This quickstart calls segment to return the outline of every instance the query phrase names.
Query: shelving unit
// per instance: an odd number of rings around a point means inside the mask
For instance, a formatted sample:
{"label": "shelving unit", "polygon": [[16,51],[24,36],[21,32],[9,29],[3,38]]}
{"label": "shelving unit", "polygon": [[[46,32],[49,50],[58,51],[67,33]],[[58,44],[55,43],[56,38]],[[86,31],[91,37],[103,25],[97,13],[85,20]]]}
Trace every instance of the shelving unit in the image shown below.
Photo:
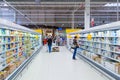
{"label": "shelving unit", "polygon": [[[78,52],[79,50],[78,54],[85,58],[88,61],[92,64],[93,64],[111,76],[117,80],[119,80],[120,78],[120,21],[112,23],[99,26],[85,30],[78,32],[69,34],[72,35],[78,34],[80,35],[80,39],[79,37],[78,41],[80,45],[80,49],[79,47]],[[88,39],[88,35],[90,35],[93,37],[90,39]],[[73,39],[72,37],[71,40]]]}
{"label": "shelving unit", "polygon": [[19,25],[13,23],[3,19],[0,19],[0,80],[3,80],[11,74],[14,70],[18,69],[18,68],[22,63],[28,59],[34,54],[35,54],[37,50],[41,47],[41,35],[38,33],[34,32],[34,31]]}

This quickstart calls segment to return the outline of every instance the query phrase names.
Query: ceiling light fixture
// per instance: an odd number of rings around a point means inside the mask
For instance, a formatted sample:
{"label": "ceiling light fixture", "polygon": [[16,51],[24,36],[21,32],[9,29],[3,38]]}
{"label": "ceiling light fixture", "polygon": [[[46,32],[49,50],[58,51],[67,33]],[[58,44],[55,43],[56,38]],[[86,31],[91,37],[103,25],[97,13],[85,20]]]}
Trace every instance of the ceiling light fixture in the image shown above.
{"label": "ceiling light fixture", "polygon": [[117,5],[120,6],[120,3],[116,4],[118,3],[108,3],[103,6],[112,7],[116,7]]}
{"label": "ceiling light fixture", "polygon": [[3,5],[4,6],[6,6],[4,7],[8,6],[5,2]]}

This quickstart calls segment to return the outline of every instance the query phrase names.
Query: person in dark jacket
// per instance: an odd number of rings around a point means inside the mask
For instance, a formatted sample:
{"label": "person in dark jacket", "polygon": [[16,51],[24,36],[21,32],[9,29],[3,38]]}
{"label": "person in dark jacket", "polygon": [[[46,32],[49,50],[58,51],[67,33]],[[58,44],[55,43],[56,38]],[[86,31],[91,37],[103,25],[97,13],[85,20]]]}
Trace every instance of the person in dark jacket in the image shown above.
{"label": "person in dark jacket", "polygon": [[49,36],[47,41],[48,45],[48,50],[50,54],[51,51],[52,44],[52,40],[51,36]]}
{"label": "person in dark jacket", "polygon": [[76,60],[75,56],[76,56],[77,49],[79,46],[77,42],[77,36],[75,36],[73,40],[73,44],[75,45],[73,56],[73,58],[72,56],[73,60]]}

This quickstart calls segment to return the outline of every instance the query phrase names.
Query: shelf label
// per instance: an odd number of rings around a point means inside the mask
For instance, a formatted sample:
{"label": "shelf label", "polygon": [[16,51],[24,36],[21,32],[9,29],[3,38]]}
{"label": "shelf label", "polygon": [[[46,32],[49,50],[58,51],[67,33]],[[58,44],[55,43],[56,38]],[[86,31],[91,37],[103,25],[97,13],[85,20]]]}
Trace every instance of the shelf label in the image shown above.
{"label": "shelf label", "polygon": [[41,34],[42,34],[42,29],[36,29],[35,31]]}
{"label": "shelf label", "polygon": [[39,38],[37,34],[35,37],[37,40]]}
{"label": "shelf label", "polygon": [[68,34],[74,32],[80,31],[82,29],[66,29],[66,33]]}
{"label": "shelf label", "polygon": [[71,35],[70,36],[68,33],[67,38],[72,38]]}
{"label": "shelf label", "polygon": [[91,40],[92,39],[92,35],[90,34],[87,35],[87,40]]}

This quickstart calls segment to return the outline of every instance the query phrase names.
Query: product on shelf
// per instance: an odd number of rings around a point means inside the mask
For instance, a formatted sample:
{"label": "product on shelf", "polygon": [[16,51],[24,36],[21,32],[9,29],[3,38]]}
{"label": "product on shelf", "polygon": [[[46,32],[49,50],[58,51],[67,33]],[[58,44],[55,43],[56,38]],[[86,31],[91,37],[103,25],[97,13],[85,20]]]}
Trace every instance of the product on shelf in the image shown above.
{"label": "product on shelf", "polygon": [[[31,31],[24,29],[26,30],[21,29],[17,29],[17,26],[13,26],[16,27],[16,30],[13,29],[12,31],[12,27],[10,27],[14,25],[9,25],[11,26],[4,26],[8,28],[6,29],[7,28],[2,28],[2,26],[0,26],[0,80],[5,80],[5,78],[9,75],[17,68],[28,58],[34,53],[36,52],[36,51],[40,46],[40,39],[38,38],[41,38],[37,35],[40,35],[34,32],[31,33]],[[38,36],[36,39],[35,36]],[[2,24],[1,21],[0,24]]]}
{"label": "product on shelf", "polygon": [[[81,32],[83,31],[79,32],[80,37],[81,36],[78,41],[78,42],[80,45],[81,50],[78,49],[78,53],[84,56],[86,56],[86,58],[88,58],[94,62],[96,62],[102,66],[106,69],[110,69],[109,70],[118,74],[120,74],[120,28],[115,29],[116,28],[114,25],[113,27],[114,29],[106,29],[103,28],[103,30],[101,29],[99,30],[98,28],[90,29],[92,31],[83,30],[85,31]],[[73,40],[73,38],[69,38],[68,41],[68,45],[71,45]],[[92,37],[91,40],[88,40],[87,37],[89,34],[93,36]],[[78,33],[72,33],[69,35],[74,35]]]}
{"label": "product on shelf", "polygon": [[5,29],[1,29],[1,34],[3,35],[7,34],[6,33]]}
{"label": "product on shelf", "polygon": [[3,80],[4,78],[4,72],[0,71],[0,80]]}
{"label": "product on shelf", "polygon": [[1,35],[0,37],[0,43],[2,43],[2,40],[3,42]]}
{"label": "product on shelf", "polygon": [[9,68],[9,72],[12,73],[16,68],[16,67],[15,63],[13,63],[8,66]]}

